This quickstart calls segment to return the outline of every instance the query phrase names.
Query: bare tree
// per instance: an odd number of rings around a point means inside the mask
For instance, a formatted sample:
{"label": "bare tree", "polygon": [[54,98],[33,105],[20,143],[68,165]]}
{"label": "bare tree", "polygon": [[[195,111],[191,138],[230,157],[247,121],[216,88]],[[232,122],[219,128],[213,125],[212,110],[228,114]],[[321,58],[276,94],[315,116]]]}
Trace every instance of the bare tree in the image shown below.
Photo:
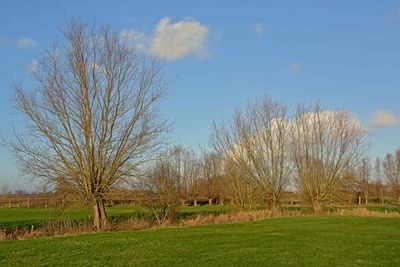
{"label": "bare tree", "polygon": [[168,220],[173,218],[177,204],[179,201],[179,175],[173,161],[173,158],[169,157],[172,153],[176,152],[176,149],[159,154],[154,166],[151,167],[145,180],[142,187],[146,192],[144,199],[141,199],[141,204],[151,209],[159,225],[164,225]]}
{"label": "bare tree", "polygon": [[353,169],[358,165],[362,156],[368,147],[366,143],[366,134],[363,128],[354,118],[348,110],[328,111],[321,109],[320,105],[316,104],[314,108],[307,108],[303,106],[298,107],[294,118],[291,124],[291,151],[290,153],[296,169],[295,182],[298,191],[302,194],[305,199],[311,203],[315,213],[321,212],[323,203],[330,199],[335,191],[336,191],[341,180],[346,171]]}
{"label": "bare tree", "polygon": [[376,183],[376,189],[378,197],[378,198],[383,206],[384,202],[384,200],[385,186],[383,182],[382,175],[382,163],[380,159],[381,158],[376,158],[374,172]]}
{"label": "bare tree", "polygon": [[344,171],[343,175],[340,180],[337,192],[334,192],[334,193],[331,198],[332,199],[350,204],[355,200],[358,195],[357,187],[357,172],[354,170],[349,169]]}
{"label": "bare tree", "polygon": [[[273,101],[267,97],[261,101],[248,106],[246,112],[236,111],[230,125],[219,125],[214,124],[213,143],[216,150],[225,158],[227,165],[232,169],[230,173],[231,181],[236,185],[237,189],[241,191],[238,187],[246,188],[261,194],[260,197],[269,204],[274,213],[279,210],[279,202],[282,194],[288,184],[291,174],[292,168],[287,154],[288,128],[286,108],[283,104]],[[246,186],[240,185],[241,179]]]}
{"label": "bare tree", "polygon": [[182,149],[182,158],[181,177],[183,178],[184,184],[187,190],[188,197],[193,201],[193,206],[197,206],[198,199],[200,196],[200,189],[201,167],[201,163],[195,151],[188,149]]}
{"label": "bare tree", "polygon": [[368,204],[369,190],[369,186],[371,174],[371,166],[369,158],[363,158],[360,163],[359,167],[358,168],[358,177],[357,182],[361,197],[366,205]]}
{"label": "bare tree", "polygon": [[386,155],[386,156],[382,162],[383,170],[385,176],[390,185],[395,196],[397,197],[398,205],[400,205],[400,149],[398,149],[395,153],[394,155],[390,153]]}
{"label": "bare tree", "polygon": [[222,163],[220,159],[216,153],[208,153],[203,150],[202,159],[202,170],[204,182],[203,184],[206,197],[207,196],[209,201],[209,205],[212,205],[213,199],[218,199],[218,203],[223,203],[223,190],[222,192],[223,174]]}
{"label": "bare tree", "polygon": [[9,190],[8,185],[5,181],[2,185],[2,192],[1,190],[2,195],[6,195],[9,194]]}
{"label": "bare tree", "polygon": [[110,189],[116,185],[131,181],[140,169],[162,142],[161,134],[166,130],[166,122],[158,117],[157,104],[165,93],[166,85],[161,75],[162,67],[155,60],[149,59],[136,52],[117,34],[104,27],[100,29],[82,24],[72,22],[64,33],[64,41],[58,44],[39,61],[38,68],[33,75],[36,84],[34,88],[26,90],[16,83],[14,87],[17,107],[24,117],[26,124],[25,131],[14,131],[15,135],[9,142],[10,147],[19,162],[22,172],[55,183],[62,177],[63,181],[75,194],[93,207],[93,220],[95,229],[100,229],[106,226],[105,200]]}

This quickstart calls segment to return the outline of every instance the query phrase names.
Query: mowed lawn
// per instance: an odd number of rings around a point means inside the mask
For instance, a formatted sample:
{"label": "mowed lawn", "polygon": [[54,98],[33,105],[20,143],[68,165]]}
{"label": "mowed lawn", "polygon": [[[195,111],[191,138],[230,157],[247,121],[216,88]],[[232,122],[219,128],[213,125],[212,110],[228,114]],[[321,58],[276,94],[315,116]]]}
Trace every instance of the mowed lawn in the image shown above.
{"label": "mowed lawn", "polygon": [[268,219],[247,223],[202,226],[196,227],[154,229],[132,232],[113,232],[64,237],[39,238],[20,241],[0,241],[0,266],[36,266],[40,265],[97,266],[111,265],[140,266],[302,266],[400,266],[400,219],[347,217],[325,217],[305,216]]}

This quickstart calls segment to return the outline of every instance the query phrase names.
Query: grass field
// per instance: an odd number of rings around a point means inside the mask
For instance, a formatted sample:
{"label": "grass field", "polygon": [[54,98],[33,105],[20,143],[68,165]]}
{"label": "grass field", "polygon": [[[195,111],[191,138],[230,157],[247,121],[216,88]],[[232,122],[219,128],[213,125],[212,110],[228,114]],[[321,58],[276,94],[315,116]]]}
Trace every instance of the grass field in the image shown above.
{"label": "grass field", "polygon": [[[8,209],[3,207],[0,211],[0,229],[3,229],[17,227],[28,227],[40,225],[49,221],[60,220],[78,220],[89,219],[91,216],[90,209],[81,208],[79,209],[69,209],[65,210],[53,208],[44,209],[30,208],[14,208]],[[142,208],[130,206],[116,206],[107,210],[109,218],[131,217],[136,216],[144,211]]]}
{"label": "grass field", "polygon": [[[91,213],[90,209],[81,208],[79,209],[69,209],[65,210],[53,208],[43,209],[29,208],[0,208],[0,229],[5,229],[18,227],[23,228],[30,228],[32,225],[37,226],[50,221],[59,220],[79,220],[88,219],[91,217]],[[151,211],[142,207],[134,206],[115,206],[107,209],[107,214],[110,220],[114,220],[128,217],[151,216]],[[177,215],[182,218],[201,213],[211,214],[215,215],[233,210],[232,206],[193,206],[189,207],[180,208]]]}
{"label": "grass field", "polygon": [[203,226],[187,228],[152,229],[133,232],[113,232],[75,236],[31,239],[22,241],[0,241],[0,265],[7,266],[69,265],[80,266],[122,265],[129,266],[265,266],[282,266],[286,265],[297,266],[400,266],[400,219],[345,217],[323,217],[306,216],[302,217],[277,218],[247,223]]}
{"label": "grass field", "polygon": [[[91,212],[89,208],[69,209],[64,210],[55,208],[40,209],[38,208],[0,208],[0,229],[17,228],[28,228],[35,227],[50,221],[59,220],[82,220],[91,218]],[[148,216],[146,217],[152,216],[151,211],[143,207],[128,205],[123,206],[116,206],[107,208],[107,214],[110,220],[118,220],[122,218]],[[198,214],[211,214],[216,215],[227,212],[234,211],[234,207],[229,205],[221,206],[189,206],[178,209],[178,218],[184,218]],[[400,207],[394,207],[369,206],[367,210],[383,212],[400,212]],[[287,207],[286,210],[296,210],[300,211],[304,214],[312,214],[312,209],[306,206],[304,207]],[[333,211],[338,209],[338,207],[327,207],[324,209]]]}

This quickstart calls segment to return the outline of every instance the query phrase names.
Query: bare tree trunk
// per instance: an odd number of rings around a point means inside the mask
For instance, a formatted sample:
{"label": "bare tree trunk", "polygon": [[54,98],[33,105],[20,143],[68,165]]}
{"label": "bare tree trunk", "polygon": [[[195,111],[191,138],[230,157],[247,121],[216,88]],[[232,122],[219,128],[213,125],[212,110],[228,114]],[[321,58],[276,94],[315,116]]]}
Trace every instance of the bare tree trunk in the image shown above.
{"label": "bare tree trunk", "polygon": [[318,200],[312,200],[312,205],[314,213],[315,214],[320,214],[322,211],[322,205],[320,201]]}
{"label": "bare tree trunk", "polygon": [[97,199],[94,201],[93,208],[93,224],[95,229],[99,231],[100,230],[106,228],[107,224],[106,213],[105,207],[103,199]]}
{"label": "bare tree trunk", "polygon": [[194,199],[194,206],[197,206],[197,199]]}
{"label": "bare tree trunk", "polygon": [[212,198],[209,198],[208,200],[210,207],[212,204]]}
{"label": "bare tree trunk", "polygon": [[222,197],[220,197],[219,202],[219,203],[222,207],[224,204],[224,198]]}
{"label": "bare tree trunk", "polygon": [[272,216],[275,216],[279,214],[281,210],[280,211],[280,206],[278,201],[274,200],[270,200],[269,202],[269,206],[271,210],[272,214]]}

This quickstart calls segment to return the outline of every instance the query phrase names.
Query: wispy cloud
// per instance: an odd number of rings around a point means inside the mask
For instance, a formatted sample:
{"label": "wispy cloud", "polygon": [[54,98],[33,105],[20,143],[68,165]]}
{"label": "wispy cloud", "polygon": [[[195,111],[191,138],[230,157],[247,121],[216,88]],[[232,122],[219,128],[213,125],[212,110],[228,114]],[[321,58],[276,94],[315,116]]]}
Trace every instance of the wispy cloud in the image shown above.
{"label": "wispy cloud", "polygon": [[17,42],[16,42],[18,47],[23,48],[28,48],[35,47],[37,46],[37,42],[35,40],[28,38],[24,38],[17,40]]}
{"label": "wispy cloud", "polygon": [[283,70],[284,74],[289,75],[296,75],[301,73],[302,71],[302,66],[300,62],[294,61],[292,62],[291,62],[289,66],[285,69]]}
{"label": "wispy cloud", "polygon": [[384,111],[379,111],[375,112],[371,119],[371,123],[372,127],[377,128],[382,128],[391,127],[395,125],[399,122],[399,118],[394,114],[390,112]]}
{"label": "wispy cloud", "polygon": [[27,67],[27,71],[29,74],[33,74],[38,71],[38,61],[39,60],[33,59],[29,65]]}
{"label": "wispy cloud", "polygon": [[258,35],[262,35],[264,32],[264,28],[262,23],[260,22],[258,23],[254,26],[253,31]]}
{"label": "wispy cloud", "polygon": [[34,39],[28,38],[15,39],[8,36],[0,36],[0,45],[2,45],[8,47],[26,48],[30,48],[37,47],[38,45],[38,44]]}
{"label": "wispy cloud", "polygon": [[121,36],[132,43],[132,46],[140,51],[150,54],[156,57],[168,60],[175,60],[190,55],[194,55],[200,58],[208,57],[206,46],[208,39],[209,32],[208,28],[196,20],[189,18],[173,23],[168,17],[163,17],[156,26],[153,34],[149,35],[141,32],[131,31],[122,31]]}

